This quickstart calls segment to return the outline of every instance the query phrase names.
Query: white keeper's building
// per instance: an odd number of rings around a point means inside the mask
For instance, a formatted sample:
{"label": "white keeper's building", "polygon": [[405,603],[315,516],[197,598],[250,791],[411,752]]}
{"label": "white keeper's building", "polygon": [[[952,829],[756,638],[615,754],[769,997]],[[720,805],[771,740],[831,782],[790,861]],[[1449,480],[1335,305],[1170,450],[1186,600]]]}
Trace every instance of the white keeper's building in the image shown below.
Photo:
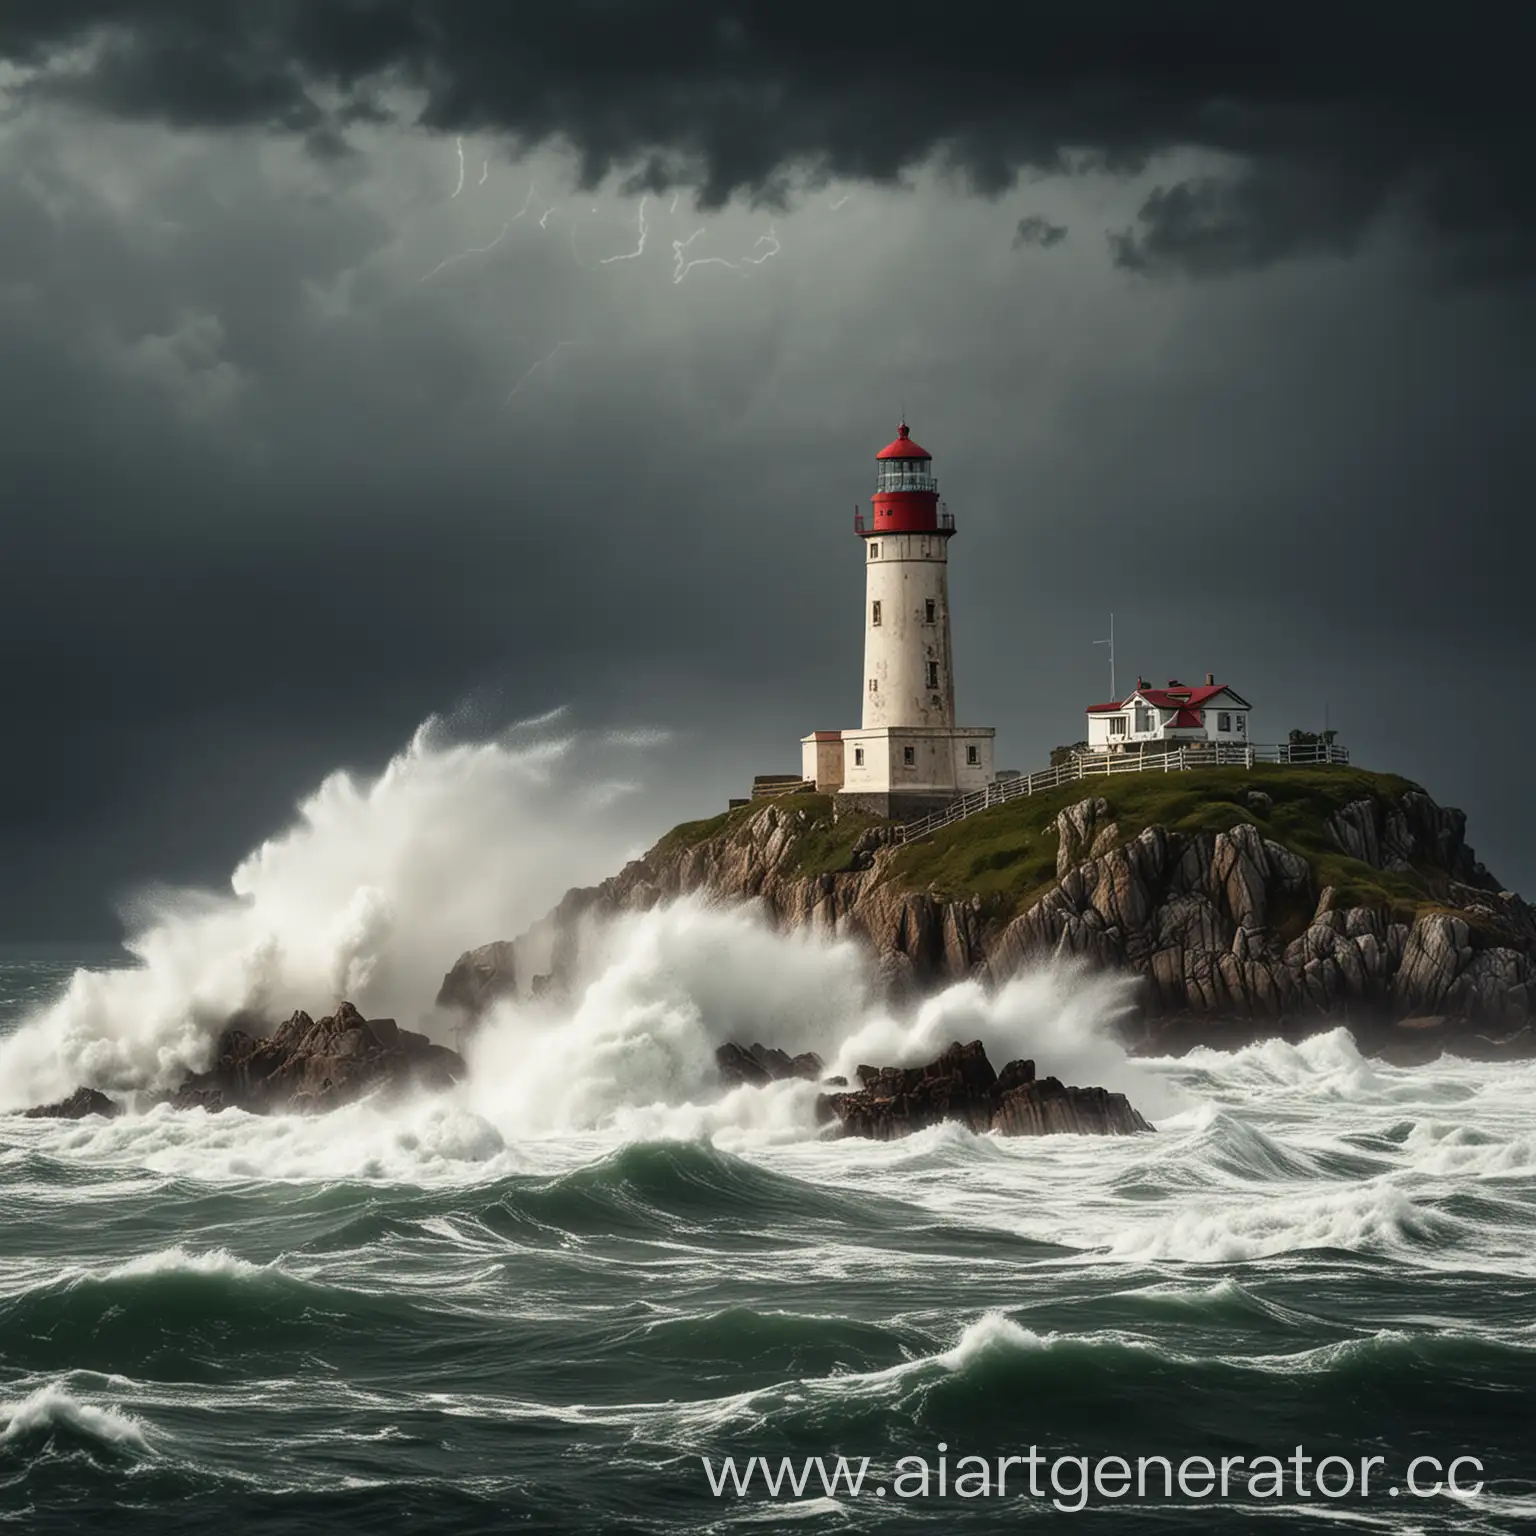
{"label": "white keeper's building", "polygon": [[1217,683],[1213,674],[1207,673],[1204,685],[1188,685],[1171,678],[1165,688],[1155,688],[1139,677],[1135,689],[1124,699],[1087,707],[1088,748],[1091,752],[1126,753],[1161,745],[1165,748],[1211,743],[1243,747],[1249,743],[1251,704],[1229,686]]}

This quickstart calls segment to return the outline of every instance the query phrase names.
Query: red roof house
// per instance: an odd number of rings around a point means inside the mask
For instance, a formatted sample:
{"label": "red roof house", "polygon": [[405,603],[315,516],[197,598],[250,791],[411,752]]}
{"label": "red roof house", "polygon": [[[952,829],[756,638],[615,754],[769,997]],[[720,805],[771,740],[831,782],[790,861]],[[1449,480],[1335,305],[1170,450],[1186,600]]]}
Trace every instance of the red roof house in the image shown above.
{"label": "red roof house", "polygon": [[1190,685],[1171,678],[1164,687],[1154,687],[1138,677],[1136,688],[1122,700],[1088,706],[1088,743],[1091,751],[1137,750],[1151,742],[1189,743],[1206,741],[1241,745],[1250,740],[1249,717],[1252,706],[1228,685],[1220,684],[1208,672],[1204,684]]}

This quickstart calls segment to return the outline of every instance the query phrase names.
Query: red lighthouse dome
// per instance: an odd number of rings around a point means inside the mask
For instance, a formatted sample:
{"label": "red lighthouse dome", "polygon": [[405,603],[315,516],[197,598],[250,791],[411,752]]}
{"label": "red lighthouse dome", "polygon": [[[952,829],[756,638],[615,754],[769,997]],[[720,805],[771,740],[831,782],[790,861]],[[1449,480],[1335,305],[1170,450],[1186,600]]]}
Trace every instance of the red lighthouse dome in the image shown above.
{"label": "red lighthouse dome", "polygon": [[899,426],[897,438],[877,454],[877,461],[892,459],[908,459],[912,458],[931,460],[931,456],[912,439],[907,425],[904,420]]}
{"label": "red lighthouse dome", "polygon": [[937,483],[932,473],[931,455],[912,439],[905,420],[899,426],[897,438],[877,453],[877,487],[872,502],[873,521],[866,527],[861,516],[855,527],[864,536],[899,533],[937,533],[946,537],[954,532],[952,517],[940,509]]}

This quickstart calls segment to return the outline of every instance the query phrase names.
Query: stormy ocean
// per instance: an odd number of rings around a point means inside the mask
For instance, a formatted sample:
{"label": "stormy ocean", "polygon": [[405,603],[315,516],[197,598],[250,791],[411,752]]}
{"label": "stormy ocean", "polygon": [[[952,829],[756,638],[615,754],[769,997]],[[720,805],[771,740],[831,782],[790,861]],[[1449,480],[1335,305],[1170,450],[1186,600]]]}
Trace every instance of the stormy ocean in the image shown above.
{"label": "stormy ocean", "polygon": [[[990,996],[963,985],[904,1014],[881,1007],[848,946],[769,933],[749,915],[679,905],[618,926],[598,948],[572,1000],[502,1008],[469,1044],[470,1078],[449,1094],[308,1119],[150,1110],[72,1124],[0,1116],[0,1519],[23,1531],[635,1532],[1012,1530],[1080,1503],[1071,1458],[1311,1458],[1376,1459],[1369,1497],[1304,1494],[1163,1490],[1085,1495],[1080,1530],[1511,1532],[1536,1528],[1531,1429],[1536,1363],[1536,1066],[1452,1062],[1401,1070],[1362,1059],[1346,1033],[1157,1061],[1127,1059],[1107,1034],[1122,997],[1106,982],[1041,972]],[[342,990],[415,1023],[457,949],[489,935],[443,898],[432,872],[488,828],[407,830],[442,787],[507,786],[497,817],[528,788],[526,755],[452,756],[418,742],[375,784],[333,781],[236,874],[233,896],[163,896],[142,913],[132,955],[0,950],[0,1109],[88,1080],[132,1098],[176,1077],[206,1046],[205,1019],[242,1001],[318,1007]],[[918,1058],[947,1039],[981,1037],[995,1062],[1026,1053],[1063,1077],[1122,1089],[1159,1127],[1153,1138],[1001,1140],[943,1127],[891,1145],[819,1141],[808,1084],[721,1092],[710,1077],[713,1044],[729,1038],[818,1047],[831,1063]],[[721,1486],[723,1461],[870,1458],[861,1491]],[[1041,1498],[1018,1466],[999,1495],[995,1466],[1034,1447],[1045,1460]],[[902,1458],[924,1458],[928,1493],[897,1487]],[[1467,1456],[1458,1486],[1428,1468]],[[405,933],[437,972],[401,960]]]}

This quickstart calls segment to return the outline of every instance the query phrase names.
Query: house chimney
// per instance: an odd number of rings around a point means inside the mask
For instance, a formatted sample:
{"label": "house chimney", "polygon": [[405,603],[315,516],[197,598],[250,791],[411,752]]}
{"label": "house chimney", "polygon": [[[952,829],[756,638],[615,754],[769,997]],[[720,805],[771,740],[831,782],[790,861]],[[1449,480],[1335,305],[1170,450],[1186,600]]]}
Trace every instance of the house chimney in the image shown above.
{"label": "house chimney", "polygon": [[1207,672],[1205,681],[1207,686],[1214,686],[1214,674],[1211,672]]}

